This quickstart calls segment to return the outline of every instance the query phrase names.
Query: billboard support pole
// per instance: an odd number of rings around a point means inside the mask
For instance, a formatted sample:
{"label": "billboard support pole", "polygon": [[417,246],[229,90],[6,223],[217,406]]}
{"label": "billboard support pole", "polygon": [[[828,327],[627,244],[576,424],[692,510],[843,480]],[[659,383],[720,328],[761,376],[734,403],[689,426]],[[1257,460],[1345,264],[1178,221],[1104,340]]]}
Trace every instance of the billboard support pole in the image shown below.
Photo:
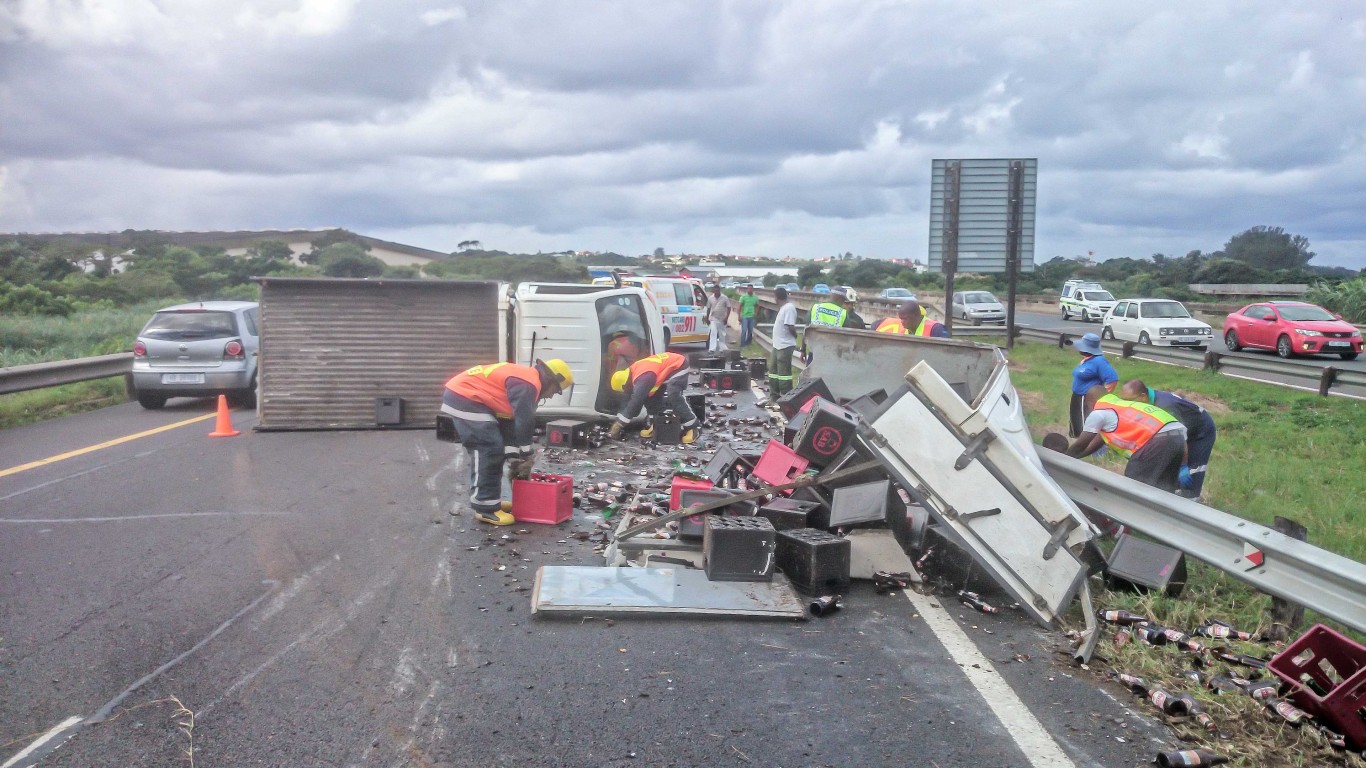
{"label": "billboard support pole", "polygon": [[1017,281],[1020,263],[1020,247],[1023,198],[1023,162],[1019,160],[1012,160],[1009,169],[1009,192],[1006,261],[1008,280],[1008,294],[1006,332],[1006,350],[1013,349],[1015,337],[1015,316],[1017,292]]}
{"label": "billboard support pole", "polygon": [[960,184],[961,162],[951,161],[945,165],[945,187],[944,212],[942,224],[943,246],[943,268],[945,275],[944,324],[951,334],[953,329],[952,300],[958,252],[959,216]]}

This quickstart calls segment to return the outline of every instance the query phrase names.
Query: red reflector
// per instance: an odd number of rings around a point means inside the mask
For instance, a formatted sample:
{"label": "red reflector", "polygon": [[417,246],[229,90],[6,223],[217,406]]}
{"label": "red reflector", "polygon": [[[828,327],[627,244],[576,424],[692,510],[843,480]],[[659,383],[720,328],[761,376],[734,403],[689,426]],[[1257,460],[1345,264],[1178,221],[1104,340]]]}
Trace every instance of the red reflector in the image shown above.
{"label": "red reflector", "polygon": [[229,342],[225,345],[224,354],[229,357],[242,357],[244,349],[239,340],[234,340]]}
{"label": "red reflector", "polygon": [[145,357],[147,353],[146,347],[144,343],[140,341],[136,341],[134,345],[133,350],[135,357]]}

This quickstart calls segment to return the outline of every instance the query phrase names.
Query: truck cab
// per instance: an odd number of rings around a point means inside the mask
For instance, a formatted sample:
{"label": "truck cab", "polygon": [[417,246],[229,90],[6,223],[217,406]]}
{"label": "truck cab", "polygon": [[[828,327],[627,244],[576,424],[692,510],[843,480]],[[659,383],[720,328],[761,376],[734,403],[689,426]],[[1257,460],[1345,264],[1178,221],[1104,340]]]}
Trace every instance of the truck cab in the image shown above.
{"label": "truck cab", "polygon": [[576,418],[591,419],[617,412],[621,395],[610,388],[611,375],[643,357],[665,351],[667,344],[666,328],[658,308],[642,287],[572,284],[524,283],[517,288],[511,307],[512,322],[508,323],[510,361],[526,365],[537,359],[562,358],[575,374],[572,389],[548,399],[538,410],[538,419]]}
{"label": "truck cab", "polygon": [[1061,292],[1059,305],[1061,317],[1064,321],[1077,317],[1085,322],[1094,320],[1099,322],[1115,305],[1116,299],[1098,283],[1078,280],[1070,280],[1065,282]]}

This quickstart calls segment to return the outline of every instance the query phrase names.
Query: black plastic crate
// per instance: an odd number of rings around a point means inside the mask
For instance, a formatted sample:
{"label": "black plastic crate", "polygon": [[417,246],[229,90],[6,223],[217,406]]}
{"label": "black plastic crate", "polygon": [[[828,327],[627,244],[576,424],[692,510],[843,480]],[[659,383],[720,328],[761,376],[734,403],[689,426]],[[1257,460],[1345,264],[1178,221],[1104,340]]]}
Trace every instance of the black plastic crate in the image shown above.
{"label": "black plastic crate", "polygon": [[733,517],[712,515],[705,521],[703,547],[705,558],[705,570],[709,579],[715,581],[771,581],[775,566],[776,532],[768,519],[760,517]]}
{"label": "black plastic crate", "polygon": [[703,470],[703,474],[715,484],[720,487],[734,488],[738,486],[738,480],[753,471],[756,457],[746,457],[728,445],[723,445],[717,451],[713,457]]}
{"label": "black plastic crate", "polygon": [[817,396],[833,402],[835,400],[828,387],[820,377],[803,378],[799,385],[785,394],[776,403],[785,417],[791,418],[802,410],[808,401]]}
{"label": "black plastic crate", "polygon": [[781,531],[808,528],[812,527],[812,514],[823,506],[818,502],[788,498],[777,498],[759,507],[756,515],[766,518],[772,523],[775,529]]}
{"label": "black plastic crate", "polygon": [[546,423],[544,441],[546,446],[559,448],[582,447],[587,445],[589,426],[587,421],[568,419],[561,419]]}
{"label": "black plastic crate", "polygon": [[699,421],[705,421],[707,417],[706,407],[707,405],[707,392],[689,392],[684,396],[689,406],[689,408]]}
{"label": "black plastic crate", "polygon": [[766,378],[768,370],[768,362],[766,358],[746,358],[744,362],[752,380],[761,381]]}
{"label": "black plastic crate", "polygon": [[851,545],[849,541],[821,530],[807,529],[777,531],[776,557],[778,566],[798,590],[808,594],[824,595],[845,593],[850,585]]}
{"label": "black plastic crate", "polygon": [[795,444],[797,434],[800,430],[806,419],[806,413],[798,413],[789,417],[784,427],[783,443],[791,447]]}
{"label": "black plastic crate", "polygon": [[822,398],[814,400],[794,438],[793,447],[799,455],[809,460],[814,466],[823,467],[831,463],[852,445],[860,419],[855,412]]}
{"label": "black plastic crate", "polygon": [[882,405],[889,397],[885,389],[879,388],[851,400],[843,405],[849,409],[857,413],[866,421],[871,421],[880,410]]}
{"label": "black plastic crate", "polygon": [[725,370],[702,370],[702,380],[703,386],[710,390],[744,390],[749,388],[750,384],[749,373],[745,370],[729,369]]}

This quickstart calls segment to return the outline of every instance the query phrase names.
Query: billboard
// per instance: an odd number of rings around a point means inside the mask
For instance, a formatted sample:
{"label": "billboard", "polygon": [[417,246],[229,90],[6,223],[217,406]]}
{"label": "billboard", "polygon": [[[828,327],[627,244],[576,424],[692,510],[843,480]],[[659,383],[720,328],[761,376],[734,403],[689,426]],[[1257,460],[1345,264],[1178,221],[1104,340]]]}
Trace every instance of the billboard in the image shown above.
{"label": "billboard", "polygon": [[[1007,252],[1014,233],[1018,238],[1019,271],[1033,271],[1037,172],[1037,158],[1023,159],[936,159],[932,161],[932,192],[929,234],[929,266],[931,270],[944,272],[946,255],[952,256],[956,245],[956,272],[994,273],[1007,271]],[[1019,199],[1012,208],[1012,180]],[[1012,167],[1017,168],[1017,178],[1012,178]],[[1012,234],[1012,222],[1017,231]]]}

